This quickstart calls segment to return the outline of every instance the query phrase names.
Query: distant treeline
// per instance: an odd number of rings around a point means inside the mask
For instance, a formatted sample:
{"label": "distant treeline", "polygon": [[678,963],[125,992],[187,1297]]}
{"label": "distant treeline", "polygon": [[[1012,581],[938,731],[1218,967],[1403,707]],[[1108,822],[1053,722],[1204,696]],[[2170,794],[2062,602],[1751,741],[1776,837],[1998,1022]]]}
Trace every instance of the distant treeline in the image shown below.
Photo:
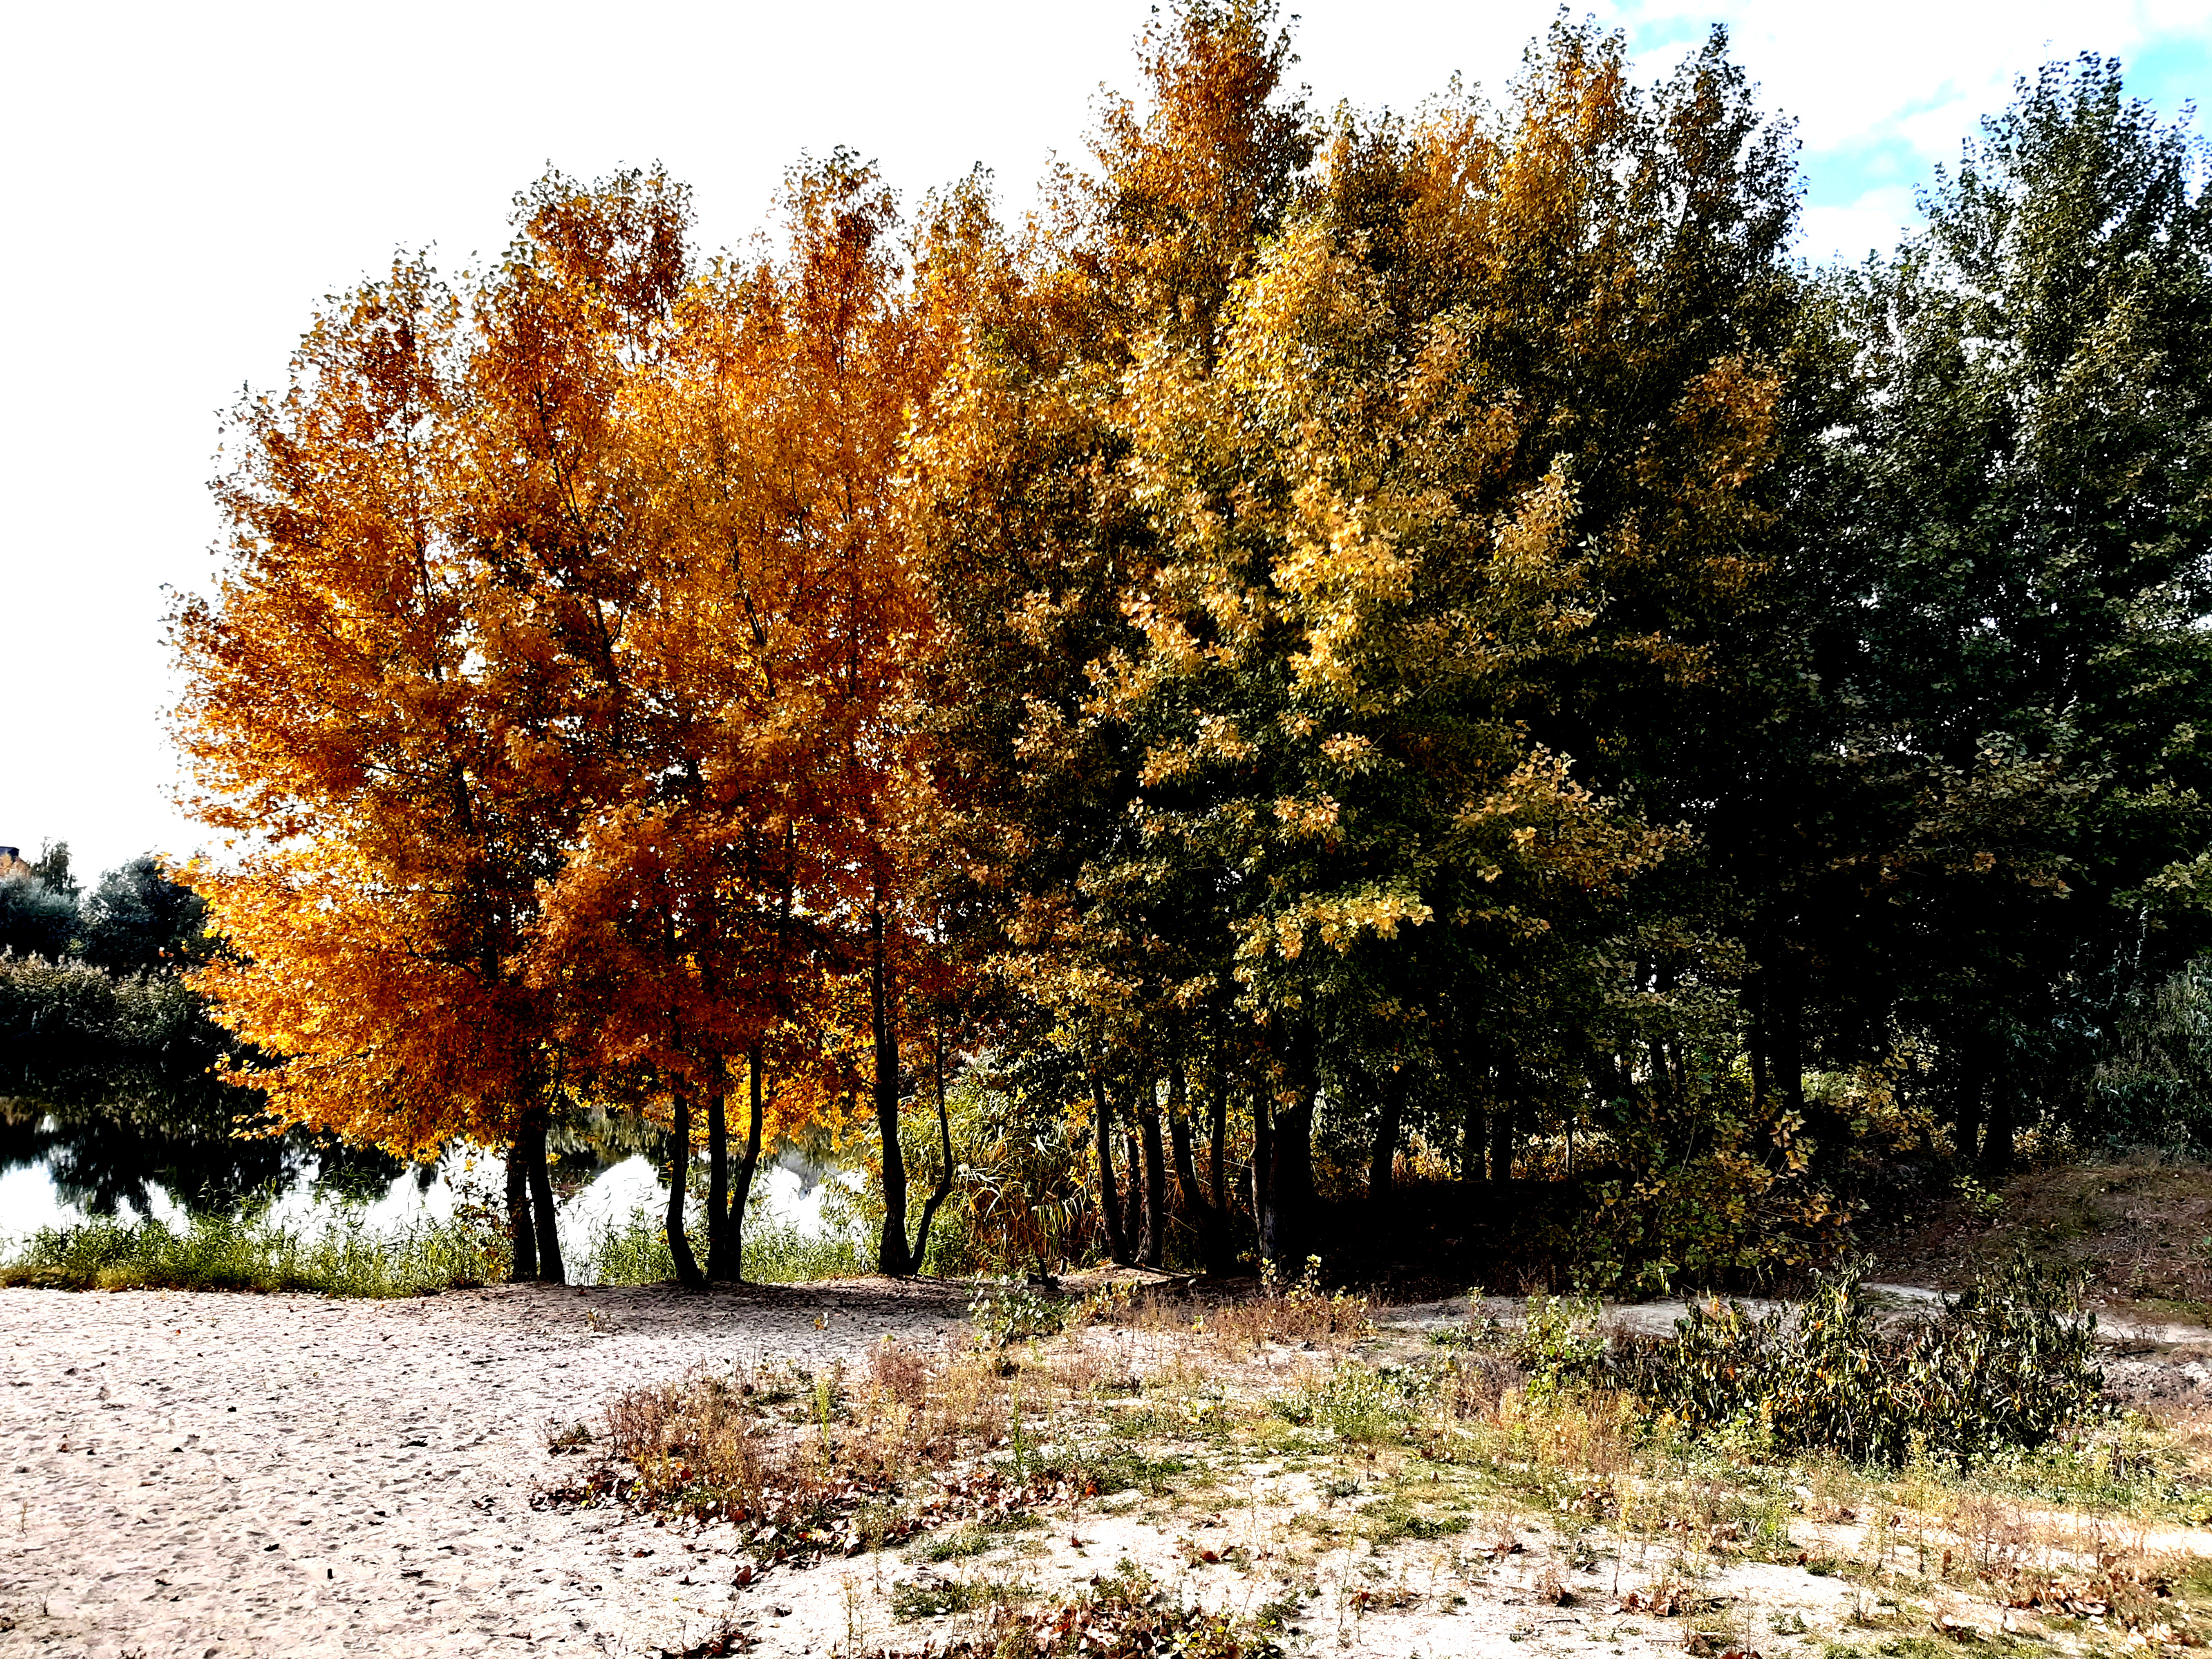
{"label": "distant treeline", "polygon": [[64,842],[0,872],[0,1095],[58,1107],[104,1106],[179,1128],[226,1128],[233,1115],[254,1113],[254,1097],[223,1086],[212,1074],[216,1066],[241,1052],[235,1038],[207,1018],[205,1000],[185,984],[182,973],[209,953],[204,902],[148,854],[108,872],[86,893],[72,873],[69,848]]}

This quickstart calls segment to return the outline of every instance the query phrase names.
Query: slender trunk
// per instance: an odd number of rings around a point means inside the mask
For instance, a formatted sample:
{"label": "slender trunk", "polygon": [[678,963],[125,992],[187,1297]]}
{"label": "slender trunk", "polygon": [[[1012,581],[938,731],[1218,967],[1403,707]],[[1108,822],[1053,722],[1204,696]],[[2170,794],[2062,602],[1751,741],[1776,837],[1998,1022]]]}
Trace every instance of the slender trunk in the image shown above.
{"label": "slender trunk", "polygon": [[709,1281],[733,1281],[741,1278],[740,1264],[735,1249],[729,1210],[729,1172],[726,1068],[719,1054],[712,1059],[713,1074],[706,1097],[706,1133],[709,1173],[707,1206],[708,1257],[705,1273]]}
{"label": "slender trunk", "polygon": [[1378,1212],[1389,1195],[1409,1075],[1408,1068],[1399,1065],[1385,1079],[1371,1152],[1367,1184],[1367,1198]]}
{"label": "slender trunk", "polygon": [[519,1129],[507,1156],[505,1178],[506,1199],[512,1243],[511,1281],[520,1283],[534,1281],[538,1273],[538,1260],[526,1171],[521,1149],[522,1133]]}
{"label": "slender trunk", "polygon": [[1094,1071],[1092,1083],[1096,1122],[1094,1127],[1097,1151],[1102,1223],[1105,1231],[1109,1259],[1119,1265],[1130,1264],[1126,1236],[1122,1228],[1121,1202],[1117,1189],[1112,1152],[1113,1121],[1109,1092],[1100,1075]]}
{"label": "slender trunk", "polygon": [[889,1276],[906,1276],[914,1270],[907,1243],[907,1179],[899,1134],[898,1106],[898,1050],[893,988],[886,956],[880,889],[872,920],[872,1009],[875,1057],[875,1101],[881,1139],[885,1211],[878,1251],[878,1270]]}
{"label": "slender trunk", "polygon": [[526,1133],[519,1144],[530,1195],[537,1251],[537,1274],[539,1283],[565,1284],[565,1273],[557,1232],[557,1216],[546,1158],[550,1112],[550,1104],[539,1103],[526,1115]]}
{"label": "slender trunk", "polygon": [[687,1290],[699,1291],[706,1289],[706,1279],[693,1253],[686,1229],[685,1211],[692,1152],[690,1097],[680,1087],[673,1094],[669,1189],[665,1221],[665,1233],[678,1282]]}
{"label": "slender trunk", "polygon": [[1157,1269],[1164,1265],[1167,1229],[1167,1194],[1165,1162],[1163,1152],[1160,1111],[1153,1086],[1147,1081],[1148,1097],[1138,1113],[1144,1168],[1144,1208],[1139,1257],[1144,1266]]}
{"label": "slender trunk", "polygon": [[921,1273],[926,1263],[929,1236],[935,1213],[951,1190],[953,1182],[953,1160],[945,1094],[943,1038],[941,1026],[935,1034],[934,1057],[937,1115],[939,1121],[942,1163],[938,1182],[925,1202],[917,1230],[911,1258],[914,1272]]}
{"label": "slender trunk", "polygon": [[1209,1159],[1209,1196],[1221,1225],[1224,1249],[1231,1205],[1224,1179],[1227,1139],[1228,1089],[1225,1072],[1217,1069],[1211,1103]]}
{"label": "slender trunk", "polygon": [[1169,1124],[1171,1152],[1183,1204],[1196,1236],[1201,1265],[1209,1276],[1225,1273],[1225,1197],[1220,1187],[1221,1133],[1217,1126],[1212,1153],[1213,1181],[1211,1194],[1200,1189],[1195,1163],[1188,1113],[1187,1068],[1179,1063],[1171,1079]]}
{"label": "slender trunk", "polygon": [[1143,1173],[1137,1132],[1133,1124],[1124,1131],[1122,1155],[1124,1170],[1122,1233],[1133,1265],[1138,1261],[1143,1231]]}
{"label": "slender trunk", "polygon": [[1493,1185],[1505,1185],[1512,1181],[1516,1143],[1515,1123],[1515,1102],[1504,1097],[1501,1087],[1501,1096],[1490,1115],[1490,1166],[1489,1179]]}
{"label": "slender trunk", "polygon": [[1315,1109],[1314,1093],[1310,1086],[1303,1090],[1298,1103],[1277,1115],[1271,1131],[1267,1180],[1267,1205],[1261,1230],[1261,1252],[1284,1282],[1298,1277],[1311,1250],[1313,1194],[1310,1137]]}
{"label": "slender trunk", "polygon": [[1770,1088],[1765,1053],[1765,1036],[1762,1021],[1753,1020],[1747,1034],[1747,1049],[1752,1090],[1752,1103],[1755,1119],[1763,1119],[1767,1114]]}
{"label": "slender trunk", "polygon": [[1462,1185],[1474,1186],[1483,1179],[1484,1127],[1486,1117],[1482,1094],[1471,1085],[1464,1097],[1461,1178]]}
{"label": "slender trunk", "polygon": [[764,1121],[764,1090],[760,1046],[757,1044],[746,1053],[749,1085],[749,1117],[745,1151],[732,1176],[727,1228],[729,1277],[734,1282],[743,1282],[744,1227],[750,1192],[759,1162]]}
{"label": "slender trunk", "polygon": [[1270,1097],[1263,1088],[1253,1095],[1254,1146],[1249,1172],[1249,1183],[1255,1226],[1260,1239],[1262,1259],[1267,1260],[1266,1239],[1268,1217],[1272,1209],[1270,1182],[1273,1162],[1273,1122]]}

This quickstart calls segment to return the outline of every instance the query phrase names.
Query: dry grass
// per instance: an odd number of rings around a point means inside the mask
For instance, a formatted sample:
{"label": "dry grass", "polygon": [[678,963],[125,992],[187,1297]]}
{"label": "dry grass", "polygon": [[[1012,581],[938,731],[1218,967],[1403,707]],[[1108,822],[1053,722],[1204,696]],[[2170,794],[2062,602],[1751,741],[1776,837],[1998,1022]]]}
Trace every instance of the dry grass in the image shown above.
{"label": "dry grass", "polygon": [[[551,1500],[616,1503],[704,1522],[728,1521],[757,1561],[803,1561],[915,1540],[908,1559],[952,1560],[1063,1539],[1104,1498],[1126,1524],[1154,1526],[1193,1571],[1319,1576],[1334,1561],[1342,1618],[1443,1607],[1494,1577],[1538,1604],[1603,1605],[1633,1617],[1672,1620],[1713,1654],[1747,1644],[1731,1573],[1751,1563],[1791,1567],[1846,1595],[1850,1626],[1893,1643],[2027,1631],[2158,1647],[2195,1641],[2189,1563],[2179,1559],[2176,1479],[2191,1476],[2193,1444],[2138,1421],[2122,1442],[2039,1453],[1969,1475],[1927,1459],[1876,1472],[1815,1455],[1781,1462],[1751,1447],[1691,1441],[1652,1421],[1633,1397],[1583,1388],[1534,1394],[1504,1349],[1443,1352],[1375,1335],[1364,1303],[1291,1292],[1203,1311],[1164,1299],[1127,1301],[1050,1340],[935,1353],[886,1343],[852,1371],[740,1373],[633,1391],[575,1449],[589,1472]],[[1066,1604],[1041,1599],[977,1611],[991,1626],[951,1651],[1050,1653]],[[1449,1572],[1418,1589],[1407,1572],[1415,1559],[1446,1561]],[[1259,1636],[1241,1626],[1218,1652],[1257,1653]],[[1234,1515],[1221,1532],[1194,1534],[1194,1514]]]}

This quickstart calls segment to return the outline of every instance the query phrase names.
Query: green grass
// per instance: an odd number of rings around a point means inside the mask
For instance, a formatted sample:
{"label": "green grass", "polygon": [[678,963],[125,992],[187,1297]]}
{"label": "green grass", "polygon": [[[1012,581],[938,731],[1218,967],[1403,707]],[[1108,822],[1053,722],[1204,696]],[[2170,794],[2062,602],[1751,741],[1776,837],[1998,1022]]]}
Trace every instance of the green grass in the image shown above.
{"label": "green grass", "polygon": [[403,1297],[476,1284],[505,1275],[505,1240],[465,1224],[425,1220],[389,1231],[372,1231],[357,1212],[347,1211],[313,1229],[282,1225],[260,1216],[193,1218],[179,1230],[154,1218],[131,1225],[105,1219],[38,1231],[19,1243],[0,1266],[0,1285],[72,1290],[160,1289],[307,1292],[370,1297]]}
{"label": "green grass", "polygon": [[[805,1234],[793,1224],[775,1222],[758,1210],[747,1217],[743,1247],[743,1277],[754,1283],[788,1283],[865,1275],[874,1269],[849,1237]],[[592,1234],[584,1251],[585,1270],[592,1279],[605,1285],[640,1285],[672,1281],[677,1276],[665,1235],[665,1212],[658,1206],[640,1206],[625,1218],[600,1224]],[[694,1250],[703,1249],[703,1240],[694,1239]]]}

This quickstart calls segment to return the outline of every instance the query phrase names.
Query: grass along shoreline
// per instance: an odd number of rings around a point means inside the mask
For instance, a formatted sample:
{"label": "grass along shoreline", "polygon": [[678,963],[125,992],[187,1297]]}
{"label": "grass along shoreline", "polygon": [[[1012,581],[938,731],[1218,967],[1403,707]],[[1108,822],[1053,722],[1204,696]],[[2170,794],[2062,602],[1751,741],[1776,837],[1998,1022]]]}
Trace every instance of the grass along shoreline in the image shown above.
{"label": "grass along shoreline", "polygon": [[[0,1248],[0,1285],[78,1291],[161,1290],[308,1293],[342,1297],[401,1297],[507,1280],[511,1250],[504,1230],[475,1210],[444,1218],[424,1215],[392,1225],[372,1225],[360,1209],[327,1206],[299,1224],[276,1220],[264,1212],[190,1216],[174,1224],[153,1217],[134,1223],[100,1218],[34,1231]],[[641,1285],[672,1281],[675,1276],[658,1209],[641,1206],[629,1214],[588,1224],[575,1255],[576,1283]],[[860,1274],[871,1270],[849,1237],[808,1234],[763,1212],[747,1220],[744,1276],[755,1283],[779,1283]]]}

